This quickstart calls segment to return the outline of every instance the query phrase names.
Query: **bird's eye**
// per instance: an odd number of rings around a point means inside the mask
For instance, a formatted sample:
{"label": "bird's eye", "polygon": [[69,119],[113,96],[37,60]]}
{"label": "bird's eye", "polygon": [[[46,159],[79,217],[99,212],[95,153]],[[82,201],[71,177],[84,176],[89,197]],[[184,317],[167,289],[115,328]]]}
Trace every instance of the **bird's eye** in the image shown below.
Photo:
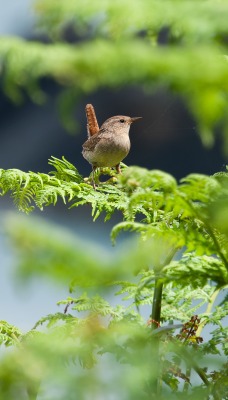
{"label": "bird's eye", "polygon": [[124,119],[120,119],[119,121],[120,123],[124,123],[126,121]]}

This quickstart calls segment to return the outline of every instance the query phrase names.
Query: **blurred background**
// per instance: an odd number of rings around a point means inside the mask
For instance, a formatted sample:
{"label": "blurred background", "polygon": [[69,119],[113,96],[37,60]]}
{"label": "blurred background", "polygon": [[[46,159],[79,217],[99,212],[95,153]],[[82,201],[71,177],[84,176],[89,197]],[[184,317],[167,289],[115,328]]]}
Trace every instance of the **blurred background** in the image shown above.
{"label": "blurred background", "polygon": [[[48,172],[51,168],[48,164],[48,160],[52,155],[59,158],[63,156],[77,167],[80,173],[86,176],[91,172],[90,165],[81,156],[81,147],[87,136],[86,128],[85,107],[86,103],[92,103],[95,107],[99,124],[103,123],[107,118],[118,114],[143,117],[142,121],[132,126],[130,135],[132,144],[131,152],[124,162],[128,165],[137,165],[150,169],[160,169],[172,174],[179,179],[193,172],[211,174],[225,169],[226,161],[218,132],[213,148],[204,148],[197,132],[195,120],[177,93],[159,89],[152,94],[145,89],[136,85],[113,89],[104,88],[89,95],[82,94],[76,99],[72,114],[76,125],[69,134],[61,117],[58,103],[62,88],[51,78],[41,79],[40,84],[46,96],[46,101],[40,105],[33,103],[29,97],[25,95],[23,102],[15,105],[2,91],[0,95],[0,167],[4,169],[17,168],[25,171]],[[26,289],[12,284],[10,279],[14,262],[12,250],[2,232],[0,247],[1,255],[1,280],[2,284],[1,295],[1,319],[5,319],[23,329],[29,329],[37,319],[43,315],[56,311],[55,301],[67,296],[67,292],[50,286],[47,282],[42,282],[42,301],[39,290],[40,283],[35,282]],[[118,215],[104,226],[100,221],[92,222],[89,208],[69,210],[59,202],[55,207],[49,207],[42,212],[34,212],[41,218],[68,228],[81,237],[97,242],[111,250],[109,235],[110,229],[118,219]],[[0,36],[16,35],[26,39],[46,42],[47,38],[36,30],[36,20],[32,0],[10,0],[1,3],[0,24]],[[8,212],[16,212],[11,199],[3,197],[0,204],[2,222]],[[65,39],[71,43],[80,39],[69,29],[65,34]],[[166,35],[161,33],[160,44],[166,46]]]}
{"label": "blurred background", "polygon": [[[1,137],[0,156],[2,168],[18,168],[23,170],[48,171],[47,159],[52,155],[59,157],[63,155],[70,161],[75,164],[82,174],[90,173],[90,167],[81,155],[81,146],[86,138],[86,121],[84,109],[88,102],[92,103],[95,107],[99,124],[103,123],[108,117],[119,114],[134,116],[142,116],[143,120],[132,126],[131,133],[132,149],[126,161],[128,165],[137,165],[151,169],[161,169],[173,174],[178,180],[189,173],[196,172],[210,174],[224,169],[225,159],[218,133],[215,145],[208,150],[203,146],[197,133],[196,123],[179,96],[159,89],[153,96],[141,87],[133,86],[113,90],[103,89],[86,97],[82,94],[77,100],[73,112],[73,117],[77,125],[71,134],[64,128],[58,106],[58,98],[62,89],[57,83],[50,79],[46,78],[41,80],[41,86],[47,97],[46,101],[39,106],[26,97],[22,103],[18,105],[13,104],[2,92],[0,99]],[[2,11],[0,17],[0,36],[16,35],[30,40],[43,41],[47,40],[46,36],[37,33],[36,26],[36,18],[33,8],[33,0],[18,0],[16,4],[11,0],[2,5]],[[65,34],[65,40],[71,42],[80,40],[70,29]],[[161,35],[161,44],[165,44],[165,38]]]}

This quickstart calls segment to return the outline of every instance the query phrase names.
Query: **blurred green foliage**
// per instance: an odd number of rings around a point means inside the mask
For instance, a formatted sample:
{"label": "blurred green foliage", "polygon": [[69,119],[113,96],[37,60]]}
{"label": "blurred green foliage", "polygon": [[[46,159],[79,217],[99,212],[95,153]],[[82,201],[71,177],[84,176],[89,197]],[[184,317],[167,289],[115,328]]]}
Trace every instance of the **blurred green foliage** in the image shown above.
{"label": "blurred green foliage", "polygon": [[[16,205],[21,211],[30,212],[37,206],[42,210],[44,206],[55,205],[59,198],[73,208],[90,204],[94,221],[101,215],[108,220],[117,209],[123,216],[123,221],[112,228],[111,237],[114,242],[123,229],[137,233],[121,250],[111,255],[100,248],[82,240],[67,232],[32,219],[12,215],[6,219],[6,230],[13,244],[17,262],[17,275],[24,280],[36,276],[42,276],[56,283],[68,286],[72,296],[58,302],[63,311],[42,317],[26,335],[4,321],[0,322],[1,342],[17,348],[2,359],[2,380],[4,384],[0,392],[4,398],[14,399],[17,391],[17,399],[32,398],[54,398],[65,399],[90,397],[95,391],[97,398],[113,396],[122,399],[141,399],[192,398],[200,399],[210,397],[216,399],[226,399],[227,388],[225,383],[228,330],[223,324],[228,315],[227,296],[216,308],[213,303],[228,287],[228,258],[227,221],[221,221],[219,204],[227,195],[227,173],[218,173],[211,177],[192,173],[178,183],[170,174],[157,170],[150,171],[143,168],[122,166],[123,174],[118,176],[116,172],[107,168],[102,171],[110,174],[111,178],[94,189],[89,178],[81,177],[76,168],[64,158],[60,160],[52,157],[50,164],[53,170],[48,174],[30,172],[26,173],[15,169],[0,171],[1,195],[11,194]],[[211,326],[209,340],[202,343],[201,333],[205,326]],[[184,324],[178,334],[175,320]],[[119,298],[117,305],[112,305],[113,293]],[[202,383],[195,384],[196,374]],[[27,369],[30,362],[34,367]],[[97,170],[97,180],[101,171]]]}
{"label": "blurred green foliage", "polygon": [[[81,92],[92,92],[103,87],[115,88],[132,84],[138,84],[151,92],[161,86],[182,96],[197,121],[201,137],[205,144],[212,145],[214,129],[219,126],[224,135],[226,150],[227,126],[227,97],[228,67],[226,58],[228,29],[227,25],[228,9],[227,1],[196,0],[192,1],[170,0],[159,1],[155,0],[131,1],[127,0],[111,2],[109,0],[83,1],[62,0],[57,2],[53,0],[37,0],[35,4],[39,28],[48,38],[48,43],[22,40],[16,37],[1,37],[0,42],[0,59],[1,85],[6,94],[14,101],[21,102],[25,90],[37,102],[44,101],[44,94],[39,87],[39,80],[44,77],[50,77],[57,81],[65,90],[61,97],[63,116]],[[66,42],[66,30],[70,26],[77,38],[74,44]],[[165,43],[160,39],[165,31]],[[69,121],[67,126],[72,127]]]}

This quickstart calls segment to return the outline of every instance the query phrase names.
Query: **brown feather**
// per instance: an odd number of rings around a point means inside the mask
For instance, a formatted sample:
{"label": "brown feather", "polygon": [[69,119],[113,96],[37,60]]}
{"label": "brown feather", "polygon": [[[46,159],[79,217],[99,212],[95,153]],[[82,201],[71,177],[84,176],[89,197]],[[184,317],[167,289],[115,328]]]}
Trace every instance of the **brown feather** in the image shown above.
{"label": "brown feather", "polygon": [[96,116],[94,108],[92,104],[87,104],[85,109],[86,113],[87,121],[87,128],[88,136],[89,138],[99,132],[99,127]]}

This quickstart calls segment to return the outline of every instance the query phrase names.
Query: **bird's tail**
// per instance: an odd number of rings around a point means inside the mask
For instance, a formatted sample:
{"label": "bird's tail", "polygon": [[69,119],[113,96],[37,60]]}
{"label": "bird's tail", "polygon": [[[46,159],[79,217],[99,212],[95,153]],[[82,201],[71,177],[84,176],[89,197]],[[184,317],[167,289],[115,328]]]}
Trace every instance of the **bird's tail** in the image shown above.
{"label": "bird's tail", "polygon": [[92,104],[87,104],[85,108],[87,120],[87,127],[88,137],[90,137],[97,133],[99,131],[99,127],[96,116],[94,108]]}

